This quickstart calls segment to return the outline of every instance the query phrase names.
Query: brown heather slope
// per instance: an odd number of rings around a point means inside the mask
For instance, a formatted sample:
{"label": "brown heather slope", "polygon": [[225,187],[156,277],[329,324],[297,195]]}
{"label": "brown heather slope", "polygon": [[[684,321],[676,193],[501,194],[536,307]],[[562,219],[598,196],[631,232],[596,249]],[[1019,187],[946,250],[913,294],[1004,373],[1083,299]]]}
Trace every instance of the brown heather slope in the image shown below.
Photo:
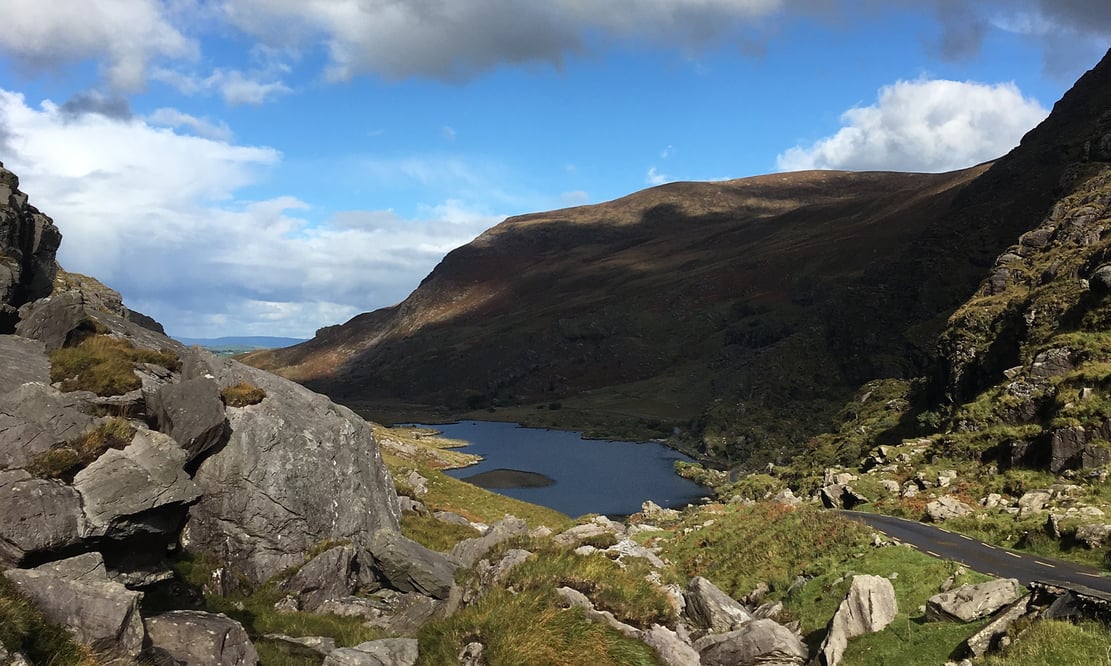
{"label": "brown heather slope", "polygon": [[998,162],[948,174],[810,172],[781,174],[717,183],[673,183],[603,204],[511,218],[447,256],[405,302],[320,331],[312,341],[286,349],[252,354],[246,361],[295,379],[378,417],[403,404],[435,406],[452,415],[489,406],[564,404],[564,425],[595,425],[614,434],[637,428],[679,426],[689,447],[736,462],[755,462],[796,452],[811,435],[828,428],[829,418],[863,381],[883,377],[914,377],[932,371],[936,341],[950,313],[973,293],[999,255],[1016,237],[1035,226],[1075,180],[1073,169],[1100,116],[1111,109],[1111,65],[1106,57],[1055,106],[1052,115]]}

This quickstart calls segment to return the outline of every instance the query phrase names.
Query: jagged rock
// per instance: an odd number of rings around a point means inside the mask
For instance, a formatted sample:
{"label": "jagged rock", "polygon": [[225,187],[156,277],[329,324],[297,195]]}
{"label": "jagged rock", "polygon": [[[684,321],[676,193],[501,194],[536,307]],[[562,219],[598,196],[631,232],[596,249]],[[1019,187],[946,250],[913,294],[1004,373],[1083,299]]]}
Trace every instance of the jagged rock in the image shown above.
{"label": "jagged rock", "polygon": [[854,576],[847,594],[830,622],[826,636],[819,648],[820,656],[825,666],[835,666],[839,664],[850,639],[857,636],[880,631],[893,621],[898,612],[895,594],[892,584],[887,578],[869,575]]}
{"label": "jagged rock", "polygon": [[357,583],[357,575],[355,567],[356,550],[349,546],[339,546],[328,550],[315,557],[303,566],[283,585],[283,589],[297,595],[300,609],[314,613],[325,601],[349,596],[355,591]]}
{"label": "jagged rock", "polygon": [[784,609],[782,602],[767,602],[756,607],[752,612],[753,617],[757,619],[771,619],[775,620],[783,613]]}
{"label": "jagged rock", "polygon": [[624,534],[624,527],[619,523],[613,521],[604,516],[597,516],[590,522],[575,526],[553,537],[553,541],[559,545],[568,546],[586,539],[607,534],[619,536]]}
{"label": "jagged rock", "polygon": [[467,526],[472,525],[466,518],[456,513],[447,511],[436,511],[432,514],[435,519],[445,523]]}
{"label": "jagged rock", "polygon": [[475,538],[465,539],[456,544],[451,550],[450,557],[466,568],[471,567],[488,552],[496,546],[515,536],[525,536],[528,532],[528,527],[525,521],[514,516],[506,515],[503,519],[493,524],[484,536]]}
{"label": "jagged rock", "polygon": [[561,587],[556,589],[556,593],[568,607],[582,608],[588,620],[601,623],[630,638],[637,638],[640,632],[636,628],[621,622],[609,611],[597,611],[588,597],[577,590],[569,587]]}
{"label": "jagged rock", "polygon": [[427,484],[429,480],[413,469],[405,478],[404,481],[409,484],[416,498],[422,497],[428,493]]}
{"label": "jagged rock", "polygon": [[289,566],[299,565],[313,545],[329,540],[348,541],[358,548],[366,545],[377,530],[398,531],[400,509],[390,476],[383,462],[369,424],[349,410],[294,383],[228,359],[220,359],[200,350],[189,350],[182,372],[188,376],[207,371],[221,387],[245,382],[264,389],[268,398],[259,404],[227,411],[231,433],[226,444],[200,464],[194,479],[204,495],[192,508],[181,540],[189,551],[212,553],[252,583],[258,584]]}
{"label": "jagged rock", "polygon": [[938,478],[937,483],[938,487],[943,488],[949,487],[954,480],[959,476],[956,470],[946,470],[938,473]]}
{"label": "jagged rock", "polygon": [[366,642],[352,648],[341,648],[334,651],[325,658],[322,666],[415,666],[419,657],[418,643],[416,639],[394,638]]}
{"label": "jagged rock", "polygon": [[901,488],[898,482],[892,479],[883,479],[880,483],[883,488],[889,493],[895,495],[899,495],[901,491]]}
{"label": "jagged rock", "polygon": [[726,632],[736,628],[752,620],[752,615],[741,604],[719,589],[710,581],[702,577],[695,577],[690,580],[685,592],[686,614],[697,626],[708,632]]}
{"label": "jagged rock", "polygon": [[999,507],[1003,501],[1002,495],[995,493],[990,493],[979,501],[981,505],[988,509]]}
{"label": "jagged rock", "polygon": [[[851,509],[855,507],[869,502],[868,498],[855,491],[851,486],[840,484],[832,484],[824,487],[820,490],[819,495],[823,503],[827,508],[842,509]],[[842,478],[845,475],[837,475]]]}
{"label": "jagged rock", "polygon": [[1095,292],[1101,294],[1106,294],[1111,293],[1111,264],[1105,264],[1096,268],[1096,269],[1088,279],[1090,289]]}
{"label": "jagged rock", "polygon": [[0,562],[19,564],[28,554],[62,550],[81,542],[86,528],[80,497],[74,489],[57,481],[32,478],[25,470],[0,471],[0,531]]}
{"label": "jagged rock", "polygon": [[192,460],[218,444],[225,434],[225,410],[218,387],[213,380],[203,377],[200,377],[162,386],[144,397],[149,415],[155,419],[158,429],[178,442]]}
{"label": "jagged rock", "polygon": [[798,634],[770,619],[756,619],[729,633],[708,635],[695,642],[694,647],[700,654],[700,663],[704,666],[752,666],[767,664],[783,666],[805,664],[809,655],[808,649]]}
{"label": "jagged rock", "polygon": [[474,641],[469,643],[462,649],[458,655],[459,666],[485,666],[486,664],[483,654],[486,647],[481,642]]}
{"label": "jagged rock", "polygon": [[10,333],[16,322],[16,310],[23,304],[48,295],[52,290],[57,267],[55,256],[62,237],[52,220],[28,204],[28,196],[18,190],[18,177],[0,164],[0,333]]}
{"label": "jagged rock", "polygon": [[1076,539],[1084,544],[1090,549],[1098,549],[1104,547],[1107,543],[1111,542],[1111,525],[1103,524],[1089,524],[1077,527],[1076,532]]}
{"label": "jagged rock", "polygon": [[838,485],[847,485],[853,481],[857,480],[857,476],[851,473],[842,471],[835,468],[828,468],[824,471],[823,480],[823,486]]}
{"label": "jagged rock", "polygon": [[666,627],[654,623],[649,630],[642,631],[639,639],[654,650],[660,662],[666,666],[700,666],[700,656],[691,645],[683,641],[677,633]]}
{"label": "jagged rock", "polygon": [[373,569],[393,588],[403,592],[415,592],[440,599],[447,599],[454,583],[454,575],[457,565],[442,554],[431,550],[390,530],[381,530],[376,533],[367,547],[373,559]]}
{"label": "jagged rock", "polygon": [[1039,378],[1047,378],[1065,374],[1073,370],[1075,366],[1074,358],[1075,354],[1071,349],[1063,348],[1052,348],[1037,354],[1034,359],[1029,370],[1029,376]]}
{"label": "jagged rock", "polygon": [[282,634],[266,634],[265,638],[280,645],[283,650],[293,655],[311,658],[326,656],[336,649],[335,639],[330,637],[316,636],[293,637]]}
{"label": "jagged rock", "polygon": [[369,619],[375,619],[381,617],[384,610],[390,610],[390,607],[365,597],[358,597],[350,596],[346,597],[325,600],[316,610],[317,614],[329,614],[344,617],[363,617]]}
{"label": "jagged rock", "polygon": [[122,450],[110,449],[75,476],[73,487],[80,494],[86,519],[86,537],[107,537],[120,539],[142,533],[170,533],[178,529],[182,515],[177,510],[199,498],[199,490],[183,469],[186,459],[185,453],[169,436],[141,428],[135,434],[130,444]]}
{"label": "jagged rock", "polygon": [[0,367],[4,368],[4,372],[0,377],[0,396],[28,382],[36,382],[47,385],[50,381],[50,365],[44,345],[40,342],[9,334],[0,335]]}
{"label": "jagged rock", "polygon": [[1040,511],[1050,502],[1052,495],[1048,491],[1040,490],[1025,492],[1017,501],[1017,506],[1019,510],[1018,517],[1023,518],[1032,514]]}
{"label": "jagged rock", "polygon": [[0,396],[0,469],[27,466],[39,455],[52,447],[77,438],[91,428],[97,420],[89,401],[93,394],[86,392],[63,393],[43,383],[32,382],[23,384]]}
{"label": "jagged rock", "polygon": [[142,649],[145,634],[139,610],[142,593],[127,590],[123,585],[108,580],[100,554],[87,554],[69,561],[51,563],[32,569],[11,569],[2,573],[41,611],[48,621],[67,627],[78,642],[89,645],[96,650],[135,658]]}
{"label": "jagged rock", "polygon": [[964,585],[952,591],[939,594],[929,598],[926,605],[926,619],[932,621],[948,620],[966,622],[990,615],[1000,608],[1013,602],[1019,597],[1020,586],[1016,579],[999,579],[975,585]]}
{"label": "jagged rock", "polygon": [[258,657],[254,647],[240,623],[221,614],[214,614],[198,611],[181,610],[166,613],[146,619],[147,634],[154,649],[167,655],[178,663],[187,666],[252,666],[258,663]]}
{"label": "jagged rock", "polygon": [[15,331],[18,335],[43,342],[47,353],[61,348],[73,340],[71,334],[85,323],[89,318],[82,295],[78,292],[64,292],[24,305],[20,310],[20,321],[16,326]]}
{"label": "jagged rock", "polygon": [[954,518],[970,514],[972,512],[972,508],[960,501],[948,495],[944,495],[933,501],[926,504],[926,512],[931,521],[938,523]]}
{"label": "jagged rock", "polygon": [[[421,515],[428,515],[429,512],[426,506],[421,502],[405,495],[399,495],[399,505],[402,512],[406,512],[415,513]],[[465,520],[464,518],[464,524],[467,524]]]}
{"label": "jagged rock", "polygon": [[366,626],[379,629],[389,636],[416,637],[421,628],[429,621],[438,617],[445,617],[450,614],[450,606],[448,601],[439,601],[418,593],[404,593],[394,597],[367,622]]}
{"label": "jagged rock", "polygon": [[996,647],[1000,638],[1006,635],[1012,624],[1027,613],[1031,595],[1028,593],[1012,603],[1002,611],[990,622],[966,641],[965,646],[974,657],[982,657]]}
{"label": "jagged rock", "polygon": [[913,481],[908,481],[903,485],[901,496],[904,498],[915,498],[919,493],[919,488],[917,483]]}
{"label": "jagged rock", "polygon": [[624,565],[624,559],[630,557],[644,559],[655,569],[661,569],[666,566],[665,562],[654,552],[630,539],[622,539],[615,544],[605,549],[605,553],[617,553],[616,559],[620,565]]}
{"label": "jagged rock", "polygon": [[1080,427],[1061,428],[1053,431],[1050,441],[1050,471],[1057,474],[1070,469],[1084,470],[1096,468],[1111,463],[1111,450],[1097,444],[1095,440],[1105,440],[1111,437],[1111,422],[1106,422],[1097,428],[1087,429]]}
{"label": "jagged rock", "polygon": [[671,520],[675,519],[679,516],[679,512],[674,509],[666,509],[661,507],[650,499],[642,503],[640,513],[643,518],[647,520]]}
{"label": "jagged rock", "polygon": [[794,495],[790,488],[781,490],[771,497],[771,501],[777,503],[789,506],[798,506],[802,504],[802,500]]}

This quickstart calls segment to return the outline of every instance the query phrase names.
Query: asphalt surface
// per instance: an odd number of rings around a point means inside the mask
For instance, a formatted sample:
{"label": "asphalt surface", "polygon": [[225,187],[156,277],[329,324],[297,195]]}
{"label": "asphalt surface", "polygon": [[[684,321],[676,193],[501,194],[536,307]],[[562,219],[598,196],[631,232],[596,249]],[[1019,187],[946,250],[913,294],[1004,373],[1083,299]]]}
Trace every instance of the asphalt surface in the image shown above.
{"label": "asphalt surface", "polygon": [[1084,588],[1111,599],[1111,579],[1096,569],[1064,561],[1002,549],[947,530],[913,521],[883,515],[841,510],[842,515],[870,526],[901,542],[906,543],[931,556],[958,562],[976,571],[997,577],[1018,579],[1023,585],[1038,581],[1068,588]]}

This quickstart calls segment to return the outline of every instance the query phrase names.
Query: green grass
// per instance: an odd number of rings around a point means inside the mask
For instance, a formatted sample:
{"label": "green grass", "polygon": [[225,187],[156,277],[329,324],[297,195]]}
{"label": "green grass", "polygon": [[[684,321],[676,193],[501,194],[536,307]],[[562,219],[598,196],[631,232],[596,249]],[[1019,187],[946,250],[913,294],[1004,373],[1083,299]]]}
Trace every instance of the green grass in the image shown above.
{"label": "green grass", "polygon": [[404,536],[433,550],[441,552],[449,552],[456,544],[465,539],[481,536],[477,531],[469,526],[446,523],[431,516],[424,516],[406,512],[401,516],[401,531]]}
{"label": "green grass", "polygon": [[0,643],[10,652],[21,652],[34,664],[49,664],[53,666],[91,666],[97,663],[87,649],[73,641],[66,629],[58,625],[49,623],[27,598],[20,594],[13,584],[0,574]]}
{"label": "green grass", "polygon": [[[428,494],[419,499],[430,509],[454,512],[473,522],[491,524],[509,514],[525,520],[531,527],[545,525],[558,532],[571,526],[572,522],[568,516],[548,508],[507,497],[450,477],[438,470],[425,468],[417,470],[428,479]],[[403,479],[412,467],[399,467],[390,469],[395,479]]]}
{"label": "green grass", "polygon": [[1044,666],[1050,664],[1083,664],[1087,666],[1111,666],[1111,630],[1105,625],[1092,622],[1086,622],[1078,625],[1061,621],[1038,621],[1016,639],[1014,643],[1001,654],[989,656],[974,662],[977,666]]}
{"label": "green grass", "polygon": [[231,386],[227,387],[221,390],[220,394],[223,401],[228,407],[243,407],[260,403],[266,396],[265,390],[259,387],[244,382]]}
{"label": "green grass", "polygon": [[114,417],[107,420],[100,425],[79,437],[59,447],[50,449],[36,456],[28,466],[27,471],[35,477],[60,479],[71,482],[76,474],[94,461],[110,448],[123,449],[129,444],[137,429],[126,419]]}
{"label": "green grass", "polygon": [[136,348],[129,341],[102,334],[96,334],[86,338],[74,346],[58,349],[50,354],[52,382],[60,382],[62,391],[88,390],[101,396],[121,395],[141,387],[141,381],[133,371],[139,364],[151,363],[173,370],[180,369],[180,360],[171,350],[157,351]]}

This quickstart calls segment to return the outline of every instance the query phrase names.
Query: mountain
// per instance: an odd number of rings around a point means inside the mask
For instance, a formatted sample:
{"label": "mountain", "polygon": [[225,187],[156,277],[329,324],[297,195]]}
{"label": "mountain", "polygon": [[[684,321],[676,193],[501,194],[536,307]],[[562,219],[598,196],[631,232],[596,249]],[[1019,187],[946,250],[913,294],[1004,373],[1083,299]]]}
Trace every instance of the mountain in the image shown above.
{"label": "mountain", "polygon": [[676,427],[689,449],[730,461],[754,463],[798,452],[829,420],[863,382],[877,378],[910,378],[938,372],[936,342],[950,315],[975,291],[999,254],[1035,225],[1080,176],[1074,166],[1111,99],[1111,67],[1106,58],[1055,106],[1051,116],[999,161],[948,174],[809,172],[779,174],[717,183],[670,183],[603,204],[511,218],[449,254],[404,302],[319,331],[312,340],[290,348],[250,354],[245,361],[301,382],[369,414],[386,417],[392,409],[431,406],[450,414],[492,407],[517,416],[554,403],[608,432],[655,428],[663,435]]}

